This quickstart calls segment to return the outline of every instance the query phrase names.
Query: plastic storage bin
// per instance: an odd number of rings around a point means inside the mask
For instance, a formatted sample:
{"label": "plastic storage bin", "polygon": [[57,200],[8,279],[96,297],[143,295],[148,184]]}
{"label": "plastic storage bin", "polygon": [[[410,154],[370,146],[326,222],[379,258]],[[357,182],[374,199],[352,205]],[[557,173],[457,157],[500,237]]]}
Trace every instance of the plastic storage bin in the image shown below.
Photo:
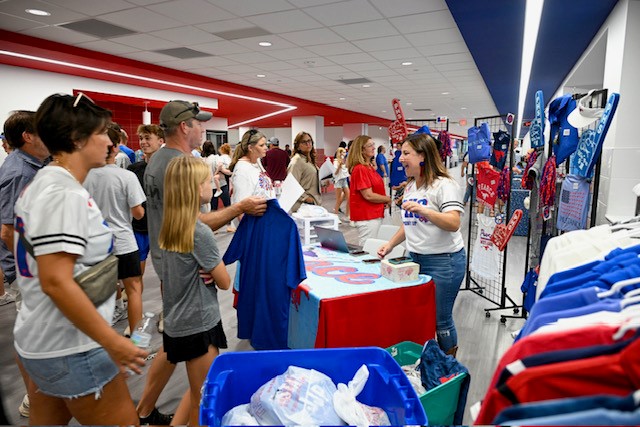
{"label": "plastic storage bin", "polygon": [[385,410],[392,425],[427,425],[427,419],[419,399],[404,373],[388,352],[381,348],[373,347],[351,348],[238,352],[226,353],[217,357],[211,367],[204,384],[200,409],[200,425],[219,426],[222,418],[226,412],[237,405],[249,403],[252,394],[261,386],[275,376],[283,373],[291,365],[317,370],[329,376],[336,384],[341,383],[347,384],[363,363],[369,368],[369,378],[365,387],[358,397],[359,401],[368,405],[380,407]]}
{"label": "plastic storage bin", "polygon": [[[461,384],[467,374],[463,373],[419,396],[419,399],[426,413],[430,425],[452,425],[457,406]],[[413,364],[421,357],[422,350],[422,346],[413,342],[405,341],[390,347],[386,349],[401,366]]]}

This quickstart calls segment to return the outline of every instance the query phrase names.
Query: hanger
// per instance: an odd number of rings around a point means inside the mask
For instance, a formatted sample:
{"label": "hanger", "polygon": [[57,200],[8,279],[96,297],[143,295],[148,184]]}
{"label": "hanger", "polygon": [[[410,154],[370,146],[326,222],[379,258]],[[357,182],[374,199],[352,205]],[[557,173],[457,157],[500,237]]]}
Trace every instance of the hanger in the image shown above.
{"label": "hanger", "polygon": [[640,303],[640,297],[638,296],[634,296],[636,297],[626,298],[626,297],[621,300],[620,305],[623,310],[626,307]]}
{"label": "hanger", "polygon": [[614,334],[612,337],[615,341],[617,341],[624,337],[628,331],[633,330],[640,328],[640,317],[634,317],[630,320],[628,320],[623,323]]}
{"label": "hanger", "polygon": [[640,277],[636,277],[629,279],[620,281],[613,284],[609,290],[601,292],[597,294],[598,298],[609,297],[613,295],[618,291],[627,286],[635,285],[636,284],[640,284]]}
{"label": "hanger", "polygon": [[622,298],[629,298],[640,295],[640,288],[638,288],[631,291],[624,293],[624,297]]}

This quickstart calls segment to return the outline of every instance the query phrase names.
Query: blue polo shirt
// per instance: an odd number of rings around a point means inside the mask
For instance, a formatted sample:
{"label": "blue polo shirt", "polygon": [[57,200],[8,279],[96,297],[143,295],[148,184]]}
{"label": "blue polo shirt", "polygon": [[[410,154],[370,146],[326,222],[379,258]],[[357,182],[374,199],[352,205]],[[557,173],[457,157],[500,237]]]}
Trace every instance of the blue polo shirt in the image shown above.
{"label": "blue polo shirt", "polygon": [[[0,224],[9,225],[13,225],[15,217],[14,206],[21,192],[33,178],[38,170],[42,168],[45,164],[34,157],[19,149],[15,149],[7,157],[4,162],[0,167]],[[0,239],[0,262],[7,282],[10,283],[16,278],[15,269],[15,262],[11,251],[6,246]]]}
{"label": "blue polo shirt", "polygon": [[306,273],[301,242],[296,224],[290,216],[281,208],[276,199],[267,200],[267,210],[263,216],[244,215],[236,232],[223,258],[225,265],[240,260],[239,291],[237,303],[238,331],[238,339],[250,339],[252,347],[258,350],[287,349],[289,313],[291,290],[296,288],[306,277]]}
{"label": "blue polo shirt", "polygon": [[[379,153],[376,157],[376,166],[377,164],[376,170],[381,177],[385,177],[384,176],[386,172],[387,177],[389,174],[389,167],[388,162],[385,155],[383,153]],[[381,166],[384,171],[385,172],[381,171]]]}

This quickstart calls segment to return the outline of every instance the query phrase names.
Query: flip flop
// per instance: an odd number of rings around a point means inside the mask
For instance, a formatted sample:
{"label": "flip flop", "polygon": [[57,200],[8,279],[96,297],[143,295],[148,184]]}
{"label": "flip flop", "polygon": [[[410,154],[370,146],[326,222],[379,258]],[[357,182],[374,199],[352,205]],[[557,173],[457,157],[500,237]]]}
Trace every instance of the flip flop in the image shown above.
{"label": "flip flop", "polygon": [[535,116],[531,123],[530,132],[531,147],[535,148],[544,147],[544,128],[545,124],[544,111],[544,103],[543,92],[540,90],[536,92],[535,99]]}

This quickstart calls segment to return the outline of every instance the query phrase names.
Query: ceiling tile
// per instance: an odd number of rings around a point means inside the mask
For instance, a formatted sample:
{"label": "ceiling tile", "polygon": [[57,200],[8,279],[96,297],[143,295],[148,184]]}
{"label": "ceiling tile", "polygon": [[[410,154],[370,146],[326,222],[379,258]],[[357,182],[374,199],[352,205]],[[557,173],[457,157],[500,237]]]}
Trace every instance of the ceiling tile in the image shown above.
{"label": "ceiling tile", "polygon": [[251,50],[234,42],[228,41],[221,41],[219,42],[208,43],[193,45],[189,47],[200,51],[205,52],[216,55],[224,55],[246,53]]}
{"label": "ceiling tile", "polygon": [[235,31],[249,28],[254,27],[254,24],[244,19],[237,18],[239,19],[231,19],[211,22],[200,24],[194,25],[197,27],[205,31],[212,33],[231,31]]}
{"label": "ceiling tile", "polygon": [[[294,68],[293,68],[278,70],[278,74],[288,77],[298,78],[304,76],[317,76],[316,74],[308,70],[296,67]],[[262,67],[265,64],[261,64]]]}
{"label": "ceiling tile", "polygon": [[274,58],[285,61],[290,60],[303,58],[307,58],[315,56],[315,53],[309,51],[303,48],[292,48],[290,49],[286,49],[274,50],[267,53],[271,57],[270,61]]}
{"label": "ceiling tile", "polygon": [[341,62],[335,61],[345,66],[345,68],[355,72],[366,72],[374,70],[387,70],[392,73],[395,73],[384,64],[375,60],[372,57],[369,62],[356,63],[352,64],[348,64]]}
{"label": "ceiling tile", "polygon": [[129,53],[121,54],[120,56],[143,62],[155,64],[160,63],[166,61],[169,57],[165,55],[153,52],[135,52],[133,53]]}
{"label": "ceiling tile", "polygon": [[180,45],[164,39],[146,34],[137,34],[135,35],[117,37],[109,40],[114,42],[134,47],[141,50],[148,51],[180,47]]}
{"label": "ceiling tile", "polygon": [[347,69],[341,66],[337,65],[330,65],[332,66],[315,67],[309,70],[311,71],[324,76],[325,74],[332,73],[344,73],[346,74],[351,72]]}
{"label": "ceiling tile", "polygon": [[316,56],[312,57],[297,59],[288,60],[287,62],[300,67],[308,69],[313,71],[313,68],[318,67],[335,65],[334,63],[325,58]]}
{"label": "ceiling tile", "polygon": [[360,22],[371,21],[381,19],[382,15],[369,3],[365,0],[352,0],[319,6],[306,8],[303,10],[326,26],[332,26]]}
{"label": "ceiling tile", "polygon": [[191,69],[209,67],[214,68],[233,65],[238,65],[238,63],[225,58],[217,57],[213,57],[201,58],[197,58],[182,60],[171,60],[162,62],[162,66],[174,68],[187,69]]}
{"label": "ceiling tile", "polygon": [[400,33],[386,20],[378,20],[376,21],[362,22],[353,24],[334,26],[331,29],[349,41],[397,35]]}
{"label": "ceiling tile", "polygon": [[173,0],[170,2],[162,3],[146,7],[149,9],[187,24],[196,24],[219,20],[235,18],[233,14],[227,12],[203,0]]}
{"label": "ceiling tile", "polygon": [[322,26],[308,15],[299,10],[293,10],[291,11],[279,12],[255,16],[247,18],[247,19],[260,27],[277,34],[287,32],[318,28]]}
{"label": "ceiling tile", "polygon": [[149,10],[147,8],[137,8],[101,15],[100,19],[114,24],[144,32],[160,30],[182,26],[181,22]]}
{"label": "ceiling tile", "polygon": [[393,76],[397,79],[397,75],[393,70],[387,69],[381,69],[379,70],[375,70],[361,71],[358,73],[362,75],[362,76],[373,80],[377,80],[378,77],[386,77]]}
{"label": "ceiling tile", "polygon": [[283,11],[293,9],[292,5],[285,0],[271,0],[267,1],[245,0],[210,0],[213,4],[230,12],[237,16],[243,17],[248,16]]}
{"label": "ceiling tile", "polygon": [[19,32],[23,30],[32,29],[45,26],[46,24],[32,20],[20,18],[15,16],[4,14],[6,13],[0,13],[0,24],[3,29],[10,31]]}
{"label": "ceiling tile", "polygon": [[126,0],[128,1],[139,6],[146,6],[148,5],[162,2],[167,0]]}
{"label": "ceiling tile", "polygon": [[[365,52],[372,52],[393,49],[397,49],[410,48],[411,46],[404,37],[397,35],[399,36],[378,37],[364,40],[354,41],[353,43]],[[417,53],[412,56],[419,56]]]}
{"label": "ceiling tile", "polygon": [[305,30],[279,34],[279,36],[287,40],[300,46],[320,45],[321,44],[342,42],[344,39],[329,29],[323,28],[316,28],[318,29]]}
{"label": "ceiling tile", "polygon": [[119,55],[125,53],[130,53],[134,52],[139,51],[139,49],[129,46],[118,43],[113,42],[106,40],[97,40],[81,43],[76,44],[78,47],[96,51],[110,54],[115,55]]}
{"label": "ceiling tile", "polygon": [[460,62],[458,63],[451,63],[439,64],[434,67],[438,70],[442,72],[446,72],[454,70],[478,70],[474,62]]}
{"label": "ceiling tile", "polygon": [[305,71],[298,68],[298,67],[291,64],[285,61],[275,61],[273,62],[263,62],[259,64],[260,68],[266,71],[278,71],[280,75],[282,71],[291,71],[300,72]]}
{"label": "ceiling tile", "polygon": [[221,66],[216,68],[220,70],[225,70],[229,73],[237,74],[250,73],[258,74],[261,70],[251,65],[245,64],[238,64],[230,66]]}
{"label": "ceiling tile", "polygon": [[429,56],[446,54],[467,53],[469,52],[467,47],[464,42],[459,42],[453,43],[440,44],[428,46],[424,46],[417,48],[418,51],[425,55]]}
{"label": "ceiling tile", "polygon": [[192,26],[184,26],[182,27],[174,28],[148,33],[151,35],[159,37],[184,46],[190,46],[203,43],[209,43],[223,40],[210,33]]}
{"label": "ceiling tile", "polygon": [[473,62],[473,59],[470,53],[454,53],[456,54],[451,54],[435,55],[429,56],[429,60],[433,65],[441,64],[445,64],[465,62],[469,61]]}
{"label": "ceiling tile", "polygon": [[22,31],[22,33],[33,36],[62,43],[74,45],[78,43],[97,40],[97,38],[95,37],[61,27],[55,26],[48,26],[46,27],[41,27]]}
{"label": "ceiling tile", "polygon": [[135,6],[124,0],[111,0],[107,1],[101,0],[45,0],[49,3],[52,3],[62,7],[94,17],[105,13],[109,13],[127,9],[131,9]]}
{"label": "ceiling tile", "polygon": [[376,58],[383,61],[396,60],[400,62],[406,59],[411,58],[418,57],[420,54],[413,48],[397,48],[399,49],[385,50],[377,52],[371,52],[371,55]]}
{"label": "ceiling tile", "polygon": [[390,18],[391,23],[397,28],[402,30],[403,34],[407,34],[419,32],[423,32],[425,28],[436,30],[450,28],[458,28],[448,9],[447,10],[399,17],[394,18]]}
{"label": "ceiling tile", "polygon": [[400,1],[378,0],[370,0],[373,5],[386,17],[394,17],[406,15],[410,15],[441,10],[449,10],[444,0],[404,0]]}
{"label": "ceiling tile", "polygon": [[375,59],[366,53],[356,53],[352,54],[335,55],[327,56],[327,58],[336,63],[341,65],[363,63],[370,63],[375,60]]}
{"label": "ceiling tile", "polygon": [[348,42],[343,42],[341,43],[337,43],[320,45],[312,46],[307,47],[308,50],[313,52],[318,55],[324,56],[331,55],[350,54],[363,53],[359,48]]}
{"label": "ceiling tile", "polygon": [[226,57],[231,60],[246,64],[258,64],[262,62],[272,62],[273,58],[261,53],[251,52],[247,52],[249,53],[245,53],[228,55]]}
{"label": "ceiling tile", "polygon": [[[21,18],[52,25],[64,23],[87,18],[89,16],[52,4],[37,0],[6,0],[0,4],[0,12]],[[37,9],[49,12],[51,16],[37,16],[27,13],[24,9]]]}
{"label": "ceiling tile", "polygon": [[449,28],[445,29],[407,34],[405,36],[408,41],[416,47],[433,45],[447,43],[465,43],[462,37],[458,28]]}

